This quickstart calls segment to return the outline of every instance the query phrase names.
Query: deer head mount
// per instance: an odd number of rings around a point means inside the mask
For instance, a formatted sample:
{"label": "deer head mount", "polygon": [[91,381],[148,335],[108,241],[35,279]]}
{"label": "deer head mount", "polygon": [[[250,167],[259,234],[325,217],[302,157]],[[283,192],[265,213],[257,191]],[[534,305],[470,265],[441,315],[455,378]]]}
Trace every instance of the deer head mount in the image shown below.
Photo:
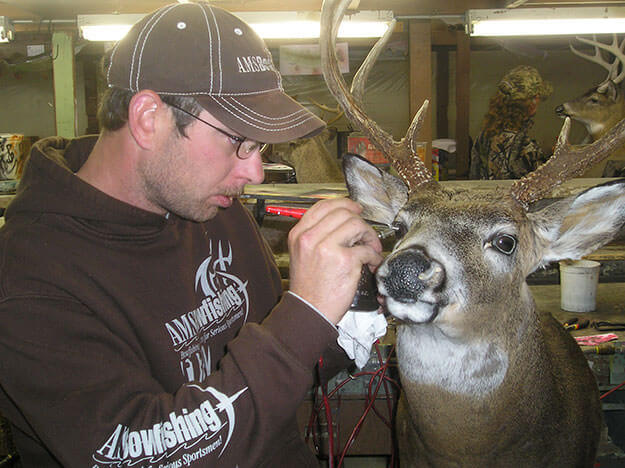
{"label": "deer head mount", "polygon": [[396,424],[402,466],[593,466],[601,425],[601,413],[595,379],[575,341],[548,312],[537,310],[525,278],[534,270],[562,258],[578,258],[608,242],[625,222],[625,181],[612,182],[569,197],[525,209],[505,192],[477,192],[422,186],[412,191],[400,180],[356,156],[345,155],[344,166],[350,197],[364,206],[363,216],[396,226],[400,238],[375,275],[384,309],[397,319],[397,353],[402,389]]}
{"label": "deer head mount", "polygon": [[[553,157],[527,177],[514,182],[511,189],[486,192],[446,188],[435,181],[412,147],[427,106],[422,107],[402,141],[395,141],[365,114],[357,89],[365,89],[360,81],[349,91],[334,62],[333,47],[338,26],[349,0],[324,1],[322,11],[322,67],[328,86],[348,117],[392,162],[401,180],[357,156],[344,155],[344,168],[349,194],[365,208],[362,216],[395,226],[400,238],[375,275],[385,309],[399,320],[397,332],[398,361],[403,389],[397,416],[401,466],[592,466],[602,421],[595,380],[577,344],[549,314],[537,311],[525,278],[535,269],[562,258],[578,258],[608,242],[625,222],[625,180],[599,186],[567,198],[543,201],[557,185],[579,174],[625,141],[625,122],[621,122],[603,138],[584,149],[573,149],[568,143],[570,120],[565,121]],[[365,61],[368,68],[381,49],[379,41]],[[359,70],[355,78],[363,79]]]}
{"label": "deer head mount", "polygon": [[625,47],[625,38],[619,40],[618,35],[613,35],[610,43],[603,42],[595,36],[591,39],[578,36],[577,41],[594,47],[594,54],[589,54],[577,49],[570,43],[570,49],[576,55],[584,59],[597,64],[607,71],[607,76],[603,81],[580,96],[556,107],[555,112],[562,117],[569,117],[583,124],[593,140],[597,140],[616,124],[625,117],[625,100],[620,86],[625,77],[625,55],[623,51]]}

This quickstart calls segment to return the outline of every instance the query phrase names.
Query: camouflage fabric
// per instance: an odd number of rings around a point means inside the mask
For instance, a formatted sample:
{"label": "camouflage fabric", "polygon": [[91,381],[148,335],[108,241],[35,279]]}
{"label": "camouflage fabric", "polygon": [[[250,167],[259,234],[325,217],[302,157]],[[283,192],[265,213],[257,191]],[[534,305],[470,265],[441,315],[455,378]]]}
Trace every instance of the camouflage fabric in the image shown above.
{"label": "camouflage fabric", "polygon": [[499,91],[508,97],[509,100],[524,100],[538,97],[542,100],[551,95],[553,91],[553,86],[548,82],[543,80],[536,68],[524,65],[518,66],[509,71],[501,80],[498,86]]}
{"label": "camouflage fabric", "polygon": [[485,137],[484,133],[480,133],[474,144],[471,152],[470,175],[471,179],[518,179],[532,171],[547,160],[549,156],[544,154],[542,150],[535,140],[529,138],[526,132],[505,131],[489,139]]}

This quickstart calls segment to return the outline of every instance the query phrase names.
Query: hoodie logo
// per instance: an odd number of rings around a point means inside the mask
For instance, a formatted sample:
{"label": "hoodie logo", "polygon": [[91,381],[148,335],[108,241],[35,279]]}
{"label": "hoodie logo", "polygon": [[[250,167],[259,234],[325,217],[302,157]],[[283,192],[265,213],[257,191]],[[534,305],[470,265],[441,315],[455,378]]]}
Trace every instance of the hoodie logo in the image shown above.
{"label": "hoodie logo", "polygon": [[[111,467],[159,466],[172,467],[188,466],[197,461],[210,455],[219,450],[217,458],[221,456],[231,439],[236,423],[234,403],[247,387],[229,396],[211,387],[204,388],[193,384],[188,386],[207,393],[206,400],[191,411],[184,407],[179,412],[172,411],[167,419],[144,429],[132,430],[127,426],[119,424],[103,445],[91,456],[96,463]],[[166,464],[155,465],[167,459]],[[206,440],[208,444],[201,444]]]}
{"label": "hoodie logo", "polygon": [[247,288],[248,282],[229,272],[233,258],[232,249],[230,243],[210,241],[209,246],[209,254],[196,270],[194,287],[201,297],[199,306],[195,309],[185,313],[164,324],[175,351],[179,354],[181,370],[189,382],[202,380],[211,373],[211,353],[207,342],[212,338],[227,330],[235,324],[239,327],[246,322],[249,311],[249,298]]}

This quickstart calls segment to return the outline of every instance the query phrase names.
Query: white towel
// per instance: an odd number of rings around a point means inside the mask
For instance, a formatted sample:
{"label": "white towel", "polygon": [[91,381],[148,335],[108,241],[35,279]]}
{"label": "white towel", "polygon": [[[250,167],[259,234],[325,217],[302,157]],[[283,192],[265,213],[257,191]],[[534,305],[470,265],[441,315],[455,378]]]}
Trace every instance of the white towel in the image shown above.
{"label": "white towel", "polygon": [[387,324],[386,317],[377,311],[365,311],[349,310],[337,325],[339,336],[337,340],[338,344],[345,350],[350,359],[354,360],[358,368],[361,369],[365,366],[369,359],[372,345],[377,339],[382,337],[386,334]]}

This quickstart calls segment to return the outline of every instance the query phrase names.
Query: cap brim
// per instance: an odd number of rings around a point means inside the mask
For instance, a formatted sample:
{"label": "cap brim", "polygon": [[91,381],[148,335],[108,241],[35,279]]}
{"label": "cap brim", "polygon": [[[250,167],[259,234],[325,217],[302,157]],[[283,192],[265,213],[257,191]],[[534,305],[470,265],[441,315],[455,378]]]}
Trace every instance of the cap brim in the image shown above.
{"label": "cap brim", "polygon": [[324,121],[320,119],[296,101],[284,93],[278,90],[250,95],[224,96],[214,96],[204,95],[196,96],[199,103],[209,112],[222,123],[243,136],[250,139],[265,143],[280,143],[290,141],[298,138],[314,136],[323,130],[326,125]]}

